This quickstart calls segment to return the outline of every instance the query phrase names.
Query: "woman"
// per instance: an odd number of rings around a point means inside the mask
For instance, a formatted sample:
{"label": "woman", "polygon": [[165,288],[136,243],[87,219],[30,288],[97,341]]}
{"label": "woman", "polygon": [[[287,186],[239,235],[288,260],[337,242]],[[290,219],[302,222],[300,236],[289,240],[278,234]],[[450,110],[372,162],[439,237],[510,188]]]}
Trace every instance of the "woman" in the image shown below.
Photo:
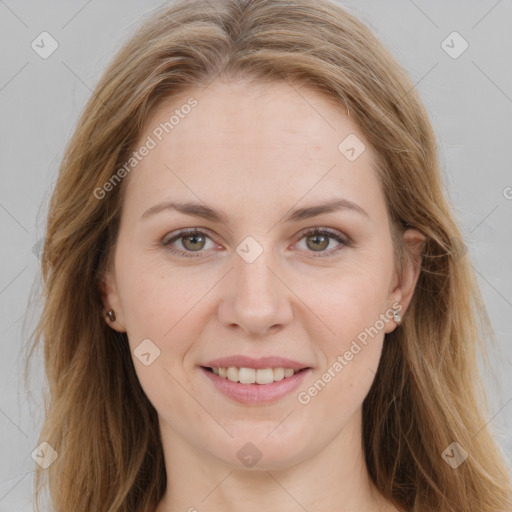
{"label": "woman", "polygon": [[35,338],[44,344],[50,403],[41,436],[54,456],[37,474],[38,488],[47,477],[54,511],[70,511],[289,510],[492,512],[511,510],[511,486],[506,464],[489,430],[476,358],[489,321],[442,187],[434,135],[425,111],[408,77],[367,28],[333,2],[300,0],[215,1],[184,0],[155,13],[116,55],[84,110],[64,158],[51,203],[43,259],[45,306]]}

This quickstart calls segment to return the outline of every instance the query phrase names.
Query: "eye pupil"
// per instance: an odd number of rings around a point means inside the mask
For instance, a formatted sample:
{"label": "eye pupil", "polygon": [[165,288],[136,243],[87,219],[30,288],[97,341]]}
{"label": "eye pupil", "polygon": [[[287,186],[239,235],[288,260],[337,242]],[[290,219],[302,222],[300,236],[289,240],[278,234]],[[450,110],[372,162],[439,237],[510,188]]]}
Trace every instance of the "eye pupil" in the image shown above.
{"label": "eye pupil", "polygon": [[[328,247],[329,243],[329,237],[321,234],[315,234],[308,237],[306,238],[309,240],[314,240],[323,239],[323,243],[319,241],[320,245],[321,245],[320,249],[316,248],[312,248],[314,251],[319,250],[323,250]],[[318,243],[319,242],[314,242],[314,243]]]}
{"label": "eye pupil", "polygon": [[[182,237],[182,243],[184,247],[190,250],[200,250],[203,248],[204,244],[204,236],[196,234],[191,234],[193,235],[187,235]],[[200,247],[194,247],[194,244],[197,243],[198,239],[203,241],[202,242],[203,246],[202,244]],[[186,242],[186,241],[190,239],[197,241],[195,242],[192,242],[192,247],[188,246]]]}

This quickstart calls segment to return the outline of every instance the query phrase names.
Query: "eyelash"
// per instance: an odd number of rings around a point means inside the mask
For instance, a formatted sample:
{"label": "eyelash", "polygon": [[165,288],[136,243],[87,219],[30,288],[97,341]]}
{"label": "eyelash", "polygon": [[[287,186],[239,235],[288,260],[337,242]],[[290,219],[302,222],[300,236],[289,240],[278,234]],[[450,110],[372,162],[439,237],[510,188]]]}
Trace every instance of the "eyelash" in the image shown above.
{"label": "eyelash", "polygon": [[[352,246],[352,242],[347,238],[341,235],[337,232],[328,228],[314,227],[302,233],[302,234],[298,241],[302,240],[302,238],[313,235],[327,235],[341,244],[340,247],[326,251],[321,251],[317,254],[314,254],[313,257],[331,257],[337,254],[343,247],[343,246],[348,247]],[[189,257],[200,257],[203,251],[186,251],[178,250],[172,247],[171,244],[182,237],[193,235],[204,235],[211,239],[206,233],[194,228],[190,228],[179,231],[176,235],[169,239],[164,238],[160,244],[172,253],[180,256]]]}

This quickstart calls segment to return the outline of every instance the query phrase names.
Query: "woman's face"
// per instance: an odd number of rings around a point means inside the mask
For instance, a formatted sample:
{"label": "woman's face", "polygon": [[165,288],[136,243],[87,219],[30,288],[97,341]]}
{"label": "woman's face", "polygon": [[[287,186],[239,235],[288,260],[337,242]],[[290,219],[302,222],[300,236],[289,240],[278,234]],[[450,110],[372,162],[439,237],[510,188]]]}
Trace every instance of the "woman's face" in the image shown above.
{"label": "woman's face", "polygon": [[[224,463],[272,468],[285,467],[313,456],[338,437],[341,431],[358,425],[362,404],[377,371],[385,334],[396,328],[391,311],[397,301],[406,310],[417,276],[413,270],[401,278],[396,274],[385,198],[374,168],[376,156],[357,127],[320,93],[282,83],[259,85],[216,81],[205,90],[191,90],[164,106],[149,120],[137,146],[140,159],[129,173],[114,264],[106,280],[105,306],[116,311],[115,329],[127,332],[137,374],[144,391],[158,412],[163,437],[169,442]],[[196,205],[173,208],[170,203]],[[187,235],[184,228],[198,232]]]}

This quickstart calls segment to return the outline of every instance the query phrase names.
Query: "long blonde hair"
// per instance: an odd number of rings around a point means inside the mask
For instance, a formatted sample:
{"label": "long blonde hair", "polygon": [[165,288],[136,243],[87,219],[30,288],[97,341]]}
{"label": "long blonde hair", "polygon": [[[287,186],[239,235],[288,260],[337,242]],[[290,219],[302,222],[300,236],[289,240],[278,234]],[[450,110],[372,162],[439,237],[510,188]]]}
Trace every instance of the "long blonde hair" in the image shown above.
{"label": "long blonde hair", "polygon": [[[108,328],[103,318],[99,288],[117,236],[124,188],[122,182],[99,200],[94,191],[103,186],[130,156],[147,120],[161,103],[190,88],[207,84],[219,76],[265,83],[276,79],[306,85],[328,96],[355,121],[379,156],[379,171],[392,224],[400,230],[410,225],[423,233],[427,239],[417,288],[403,325],[387,337],[376,379],[363,405],[363,439],[368,472],[381,493],[401,510],[420,512],[503,512],[512,509],[510,476],[504,458],[487,426],[487,402],[477,366],[479,350],[485,356],[491,329],[477,283],[442,188],[435,137],[426,112],[408,76],[363,23],[329,0],[215,0],[180,0],[153,13],[115,56],[85,107],[65,153],[50,204],[42,263],[44,309],[33,335],[32,350],[42,344],[48,385],[46,414],[40,440],[49,443],[60,455],[48,469],[36,468],[36,505],[42,488],[47,483],[55,512],[106,511],[153,512],[165,491],[166,475],[156,411],[145,395],[136,376],[126,336]],[[441,454],[455,442],[470,455],[456,470]],[[398,259],[408,256],[397,242]]]}

